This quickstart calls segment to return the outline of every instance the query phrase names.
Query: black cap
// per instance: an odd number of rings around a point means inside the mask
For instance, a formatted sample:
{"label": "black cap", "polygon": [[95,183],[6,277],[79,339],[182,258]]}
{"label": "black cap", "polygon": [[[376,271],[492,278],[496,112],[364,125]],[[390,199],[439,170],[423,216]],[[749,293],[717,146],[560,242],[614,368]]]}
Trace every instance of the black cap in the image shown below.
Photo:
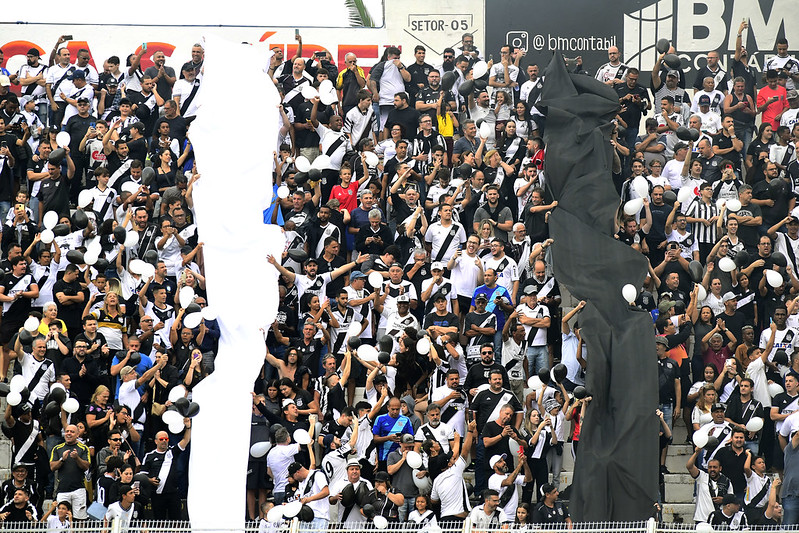
{"label": "black cap", "polygon": [[375,474],[375,482],[388,482],[390,478],[389,474],[386,472],[380,471],[376,473]]}
{"label": "black cap", "polygon": [[190,62],[188,62],[183,65],[181,70],[184,71],[193,71],[195,70],[195,66]]}
{"label": "black cap", "polygon": [[723,497],[722,501],[722,505],[725,505],[733,503],[739,505],[740,505],[740,502],[738,498],[733,494],[725,494]]}
{"label": "black cap", "polygon": [[721,403],[714,403],[711,408],[711,412],[720,411],[718,410],[724,411],[726,410],[725,406]]}
{"label": "black cap", "polygon": [[481,293],[476,296],[475,297],[475,301],[480,300],[488,301],[488,298],[486,294],[485,293]]}
{"label": "black cap", "polygon": [[295,461],[291,463],[288,467],[287,472],[289,476],[292,476],[302,469],[303,467],[300,463]]}
{"label": "black cap", "polygon": [[34,48],[31,48],[27,53],[27,55],[35,56],[36,57],[40,57],[40,53],[38,49]]}

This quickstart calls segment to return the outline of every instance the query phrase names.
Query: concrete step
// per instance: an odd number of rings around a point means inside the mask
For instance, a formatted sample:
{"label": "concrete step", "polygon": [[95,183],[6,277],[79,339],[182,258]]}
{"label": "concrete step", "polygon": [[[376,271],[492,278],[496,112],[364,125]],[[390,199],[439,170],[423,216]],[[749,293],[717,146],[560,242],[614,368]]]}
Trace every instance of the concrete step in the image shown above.
{"label": "concrete step", "polygon": [[691,503],[673,503],[669,502],[662,505],[662,513],[664,522],[680,522],[692,524],[695,510],[695,505]]}

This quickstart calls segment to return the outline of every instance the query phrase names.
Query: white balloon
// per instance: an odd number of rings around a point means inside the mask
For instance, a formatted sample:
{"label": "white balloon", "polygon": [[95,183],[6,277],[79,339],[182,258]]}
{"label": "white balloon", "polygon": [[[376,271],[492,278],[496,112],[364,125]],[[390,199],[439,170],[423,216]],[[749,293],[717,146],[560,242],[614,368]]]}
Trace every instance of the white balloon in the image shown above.
{"label": "white balloon", "polygon": [[183,321],[183,325],[188,328],[192,329],[198,326],[202,320],[202,312],[195,312],[184,316]]}
{"label": "white balloon", "polygon": [[360,335],[362,327],[361,323],[356,321],[353,321],[350,325],[347,333],[349,337],[357,337]]}
{"label": "white balloon", "polygon": [[22,400],[21,393],[17,391],[9,392],[6,398],[7,403],[12,406],[16,406],[20,404]]}
{"label": "white balloon", "polygon": [[528,387],[529,387],[535,391],[539,391],[543,386],[543,383],[540,378],[536,375],[535,376],[531,376],[528,381]]}
{"label": "white balloon", "polygon": [[275,523],[283,521],[283,515],[284,505],[277,505],[268,511],[266,518],[270,522]]}
{"label": "white balloon", "polygon": [[333,104],[338,101],[338,96],[335,90],[330,90],[332,91],[327,91],[320,93],[320,99],[323,104],[328,106]]}
{"label": "white balloon", "polygon": [[698,523],[695,528],[696,533],[713,533],[713,529],[712,525],[706,522],[701,522],[703,523]]}
{"label": "white balloon", "polygon": [[708,432],[696,431],[693,436],[693,441],[695,445],[700,448],[704,448],[708,441],[709,437],[707,433]]}
{"label": "white balloon", "polygon": [[677,196],[678,200],[682,205],[692,200],[695,196],[694,190],[689,186],[685,186],[680,189]]}
{"label": "white balloon", "polygon": [[46,229],[41,232],[40,237],[41,242],[45,244],[51,244],[55,237],[53,231],[50,229]]}
{"label": "white balloon", "polygon": [[406,456],[406,461],[408,465],[413,469],[417,469],[421,467],[423,463],[421,455],[417,452],[413,451],[409,451]]}
{"label": "white balloon", "polygon": [[38,330],[40,322],[36,317],[30,316],[25,321],[23,325],[24,329],[32,333],[36,332]]}
{"label": "white balloon", "polygon": [[294,162],[294,158],[290,156],[286,158],[286,162],[289,164],[293,163]]}
{"label": "white balloon", "polygon": [[768,383],[767,389],[769,394],[772,398],[779,394],[783,393],[784,391],[783,387],[777,383]]}
{"label": "white balloon", "polygon": [[640,211],[643,206],[643,198],[636,198],[626,202],[623,208],[625,214],[630,215],[634,215],[640,212]]}
{"label": "white balloon", "polygon": [[630,284],[625,284],[622,289],[622,295],[627,303],[633,304],[638,296],[638,290],[634,285]]}
{"label": "white balloon", "polygon": [[142,277],[146,279],[153,277],[155,273],[155,268],[152,264],[148,263],[145,262],[143,266],[142,267]]}
{"label": "white balloon", "polygon": [[128,270],[133,274],[142,275],[144,270],[145,262],[139,259],[134,259],[129,262],[128,266]]}
{"label": "white balloon", "polygon": [[177,385],[170,390],[168,396],[168,401],[175,403],[179,398],[184,398],[186,394],[186,388],[182,385]]}
{"label": "white balloon", "polygon": [[481,125],[479,129],[479,134],[480,138],[486,139],[491,137],[494,133],[494,129],[493,125],[489,123],[484,121]]}
{"label": "white balloon", "polygon": [[93,196],[90,190],[82,190],[79,194],[78,201],[78,205],[80,208],[84,208],[88,206],[93,200]]}
{"label": "white balloon", "polygon": [[66,388],[60,383],[57,382],[52,384],[51,385],[49,389],[51,394],[54,391],[52,390],[59,388],[66,392]]}
{"label": "white balloon", "polygon": [[180,422],[172,423],[168,424],[168,429],[170,433],[174,434],[178,434],[182,432],[185,428],[185,427],[182,420],[182,418]]}
{"label": "white balloon", "polygon": [[736,199],[732,199],[727,201],[726,206],[728,211],[736,212],[740,210],[742,206],[740,200]]}
{"label": "white balloon", "polygon": [[388,526],[388,519],[381,515],[376,515],[373,519],[373,523],[376,529],[381,530],[385,530]]}
{"label": "white balloon", "polygon": [[312,163],[311,167],[319,170],[324,170],[329,168],[331,161],[329,155],[323,154],[316,157]]}
{"label": "white balloon", "polygon": [[280,185],[277,190],[277,194],[278,198],[283,199],[287,198],[290,192],[288,187],[284,185]]}
{"label": "white balloon", "polygon": [[707,292],[705,288],[700,284],[696,284],[697,290],[697,301],[700,302],[704,301],[707,296]]}
{"label": "white balloon", "polygon": [[271,442],[267,441],[265,442],[259,442],[252,445],[250,449],[250,453],[253,457],[258,458],[262,457],[266,455],[271,447]]}
{"label": "white balloon", "polygon": [[747,422],[746,427],[747,431],[755,433],[761,430],[764,424],[763,418],[759,417],[753,417]]}
{"label": "white balloon", "polygon": [[719,210],[725,205],[726,201],[727,200],[723,198],[719,198],[716,203],[716,205]]}
{"label": "white balloon", "polygon": [[68,397],[64,402],[61,407],[66,413],[73,414],[78,411],[80,405],[77,399],[72,397]]}
{"label": "white balloon", "polygon": [[25,388],[27,384],[25,380],[21,374],[18,374],[13,377],[9,383],[9,388],[11,392],[21,392]]}
{"label": "white balloon", "polygon": [[184,308],[188,307],[188,305],[192,303],[195,296],[195,292],[193,288],[189,286],[185,286],[180,289],[179,294],[179,302],[181,307]]}
{"label": "white balloon", "polygon": [[293,436],[293,440],[297,443],[304,446],[311,442],[311,438],[307,430],[301,428],[294,431]]}
{"label": "white balloon", "polygon": [[486,74],[488,70],[488,64],[484,61],[480,60],[473,64],[473,79],[477,79],[482,78]]}
{"label": "white balloon", "polygon": [[771,287],[775,288],[781,286],[783,283],[783,278],[780,273],[773,270],[766,270],[765,273],[767,282]]}
{"label": "white balloon", "polygon": [[379,159],[378,155],[374,152],[370,151],[366,151],[365,156],[366,162],[369,167],[376,167],[379,163]]}
{"label": "white balloon", "polygon": [[369,362],[377,361],[378,352],[374,346],[363,344],[357,349],[357,353],[360,359],[364,361],[371,361]]}
{"label": "white balloon", "polygon": [[426,355],[430,352],[431,346],[430,340],[426,337],[418,340],[416,344],[417,352],[422,355]]}
{"label": "white balloon", "polygon": [[734,261],[730,258],[725,256],[719,260],[718,267],[724,272],[730,272],[736,268]]}
{"label": "white balloon", "polygon": [[166,410],[161,416],[162,420],[165,424],[170,425],[174,423],[182,423],[183,418],[181,414],[177,411],[173,410]]}
{"label": "white balloon", "polygon": [[450,181],[450,185],[451,187],[456,189],[465,183],[465,180],[464,180],[460,178],[455,178]]}
{"label": "white balloon", "polygon": [[87,250],[87,251],[84,255],[84,263],[90,266],[95,264],[99,258],[99,256],[96,252]]}
{"label": "white balloon", "polygon": [[375,271],[370,273],[367,279],[370,285],[374,288],[382,287],[384,280],[383,276],[379,272]]}
{"label": "white balloon", "polygon": [[87,253],[94,253],[98,255],[102,252],[102,245],[99,238],[95,238],[87,247]]}
{"label": "white balloon", "polygon": [[414,468],[412,475],[413,482],[422,493],[427,493],[431,489],[432,485],[430,478],[426,475],[421,478],[417,477],[419,470]]}
{"label": "white balloon", "polygon": [[295,161],[295,166],[299,172],[308,172],[311,167],[310,161],[304,156],[298,156]]}
{"label": "white balloon", "polygon": [[327,79],[320,82],[319,89],[321,91],[326,91],[335,90],[333,84],[333,82],[329,79]]}
{"label": "white balloon", "polygon": [[58,214],[54,211],[49,211],[43,215],[43,224],[45,228],[50,230],[58,224]]}
{"label": "white balloon", "polygon": [[132,194],[133,194],[137,193],[140,187],[139,185],[132,181],[124,182],[121,186],[121,192],[126,192]]}
{"label": "white balloon", "polygon": [[302,508],[302,502],[299,500],[293,500],[285,505],[283,513],[284,517],[289,518],[294,518],[299,513]]}
{"label": "white balloon", "polygon": [[315,88],[309,84],[305,84],[301,92],[302,96],[307,100],[311,100],[315,97],[319,96],[319,92]]}
{"label": "white balloon", "polygon": [[644,176],[638,176],[632,181],[632,186],[636,193],[641,197],[647,197],[649,193],[649,183]]}
{"label": "white balloon", "polygon": [[216,320],[218,316],[214,308],[210,307],[204,307],[201,312],[202,318],[205,320],[209,321]]}
{"label": "white balloon", "polygon": [[63,148],[69,145],[71,138],[70,134],[65,131],[61,131],[56,136],[56,142],[59,147]]}
{"label": "white balloon", "polygon": [[126,234],[124,243],[123,243],[126,248],[130,248],[137,245],[139,241],[139,236],[137,232],[133,231],[128,231]]}

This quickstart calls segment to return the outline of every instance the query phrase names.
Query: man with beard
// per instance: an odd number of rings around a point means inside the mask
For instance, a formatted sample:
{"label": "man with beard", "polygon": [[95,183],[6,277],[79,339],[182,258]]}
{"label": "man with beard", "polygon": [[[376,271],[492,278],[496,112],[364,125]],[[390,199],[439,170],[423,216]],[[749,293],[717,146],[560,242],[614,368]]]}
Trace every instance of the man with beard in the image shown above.
{"label": "man with beard", "polygon": [[[509,468],[506,460],[507,456],[503,455],[494,455],[489,462],[489,466],[493,469],[493,473],[489,479],[488,484],[489,489],[495,490],[499,495],[500,503],[499,505],[508,517],[515,517],[517,508],[519,503],[519,491],[518,487],[533,480],[533,477],[525,456],[523,454],[519,456],[515,469],[509,472]],[[524,469],[524,475],[520,477],[521,470]]]}
{"label": "man with beard", "polygon": [[146,78],[148,76],[155,82],[157,93],[165,100],[170,100],[172,95],[172,88],[176,81],[176,75],[174,69],[165,65],[165,55],[163,51],[159,50],[153,54],[152,58],[154,65],[146,69],[144,73]]}

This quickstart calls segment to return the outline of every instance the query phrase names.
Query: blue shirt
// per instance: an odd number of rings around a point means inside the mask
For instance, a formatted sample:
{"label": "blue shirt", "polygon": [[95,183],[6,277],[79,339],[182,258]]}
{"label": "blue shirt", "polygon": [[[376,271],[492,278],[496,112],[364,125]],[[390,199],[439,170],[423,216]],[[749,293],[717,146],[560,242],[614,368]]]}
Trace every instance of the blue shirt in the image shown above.
{"label": "blue shirt", "polygon": [[[388,436],[396,434],[407,434],[414,435],[413,427],[408,417],[401,415],[397,418],[392,418],[389,414],[385,414],[378,417],[375,422],[373,428],[373,435],[380,436]],[[391,441],[385,441],[377,447],[379,460],[385,461],[389,454],[400,447],[399,443]]]}
{"label": "blue shirt", "polygon": [[[152,361],[147,355],[141,354],[141,361],[134,368],[138,377],[141,377],[143,373],[150,369],[153,365]],[[115,396],[118,397],[121,383],[118,375],[114,377],[115,383]],[[116,356],[112,359],[112,366],[117,365],[122,359]],[[146,390],[146,385],[143,385],[137,389],[139,393],[143,395]]]}
{"label": "blue shirt", "polygon": [[505,313],[495,302],[496,297],[503,296],[508,300],[511,306],[513,306],[512,294],[503,286],[499,285],[492,289],[487,287],[485,284],[476,288],[473,294],[471,305],[475,307],[475,297],[480,294],[486,294],[488,301],[485,311],[494,313],[497,318],[497,331],[500,332],[504,327],[506,319]]}

